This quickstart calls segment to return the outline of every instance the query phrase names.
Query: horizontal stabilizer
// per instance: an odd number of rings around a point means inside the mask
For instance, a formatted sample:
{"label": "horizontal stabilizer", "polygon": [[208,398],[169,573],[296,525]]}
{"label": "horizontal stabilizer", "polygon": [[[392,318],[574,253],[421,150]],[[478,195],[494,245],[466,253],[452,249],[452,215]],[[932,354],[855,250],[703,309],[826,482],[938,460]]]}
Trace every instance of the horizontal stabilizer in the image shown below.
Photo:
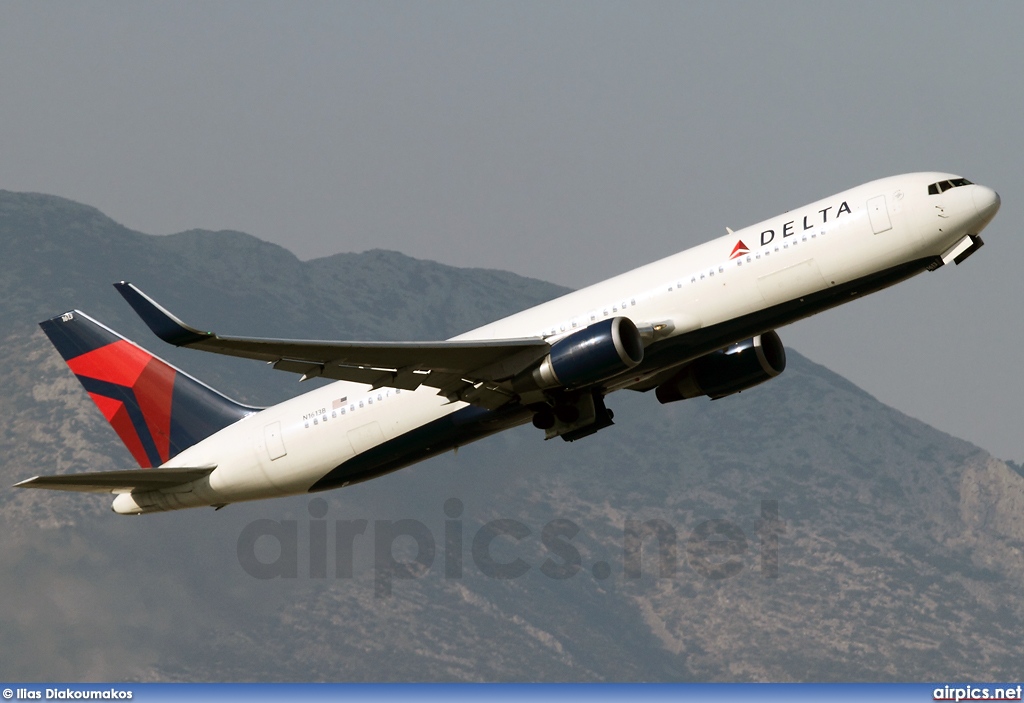
{"label": "horizontal stabilizer", "polygon": [[37,476],[15,484],[15,487],[99,493],[127,493],[135,491],[157,490],[186,484],[209,475],[216,467],[203,467],[201,468],[165,468],[96,472],[80,473],[46,476]]}

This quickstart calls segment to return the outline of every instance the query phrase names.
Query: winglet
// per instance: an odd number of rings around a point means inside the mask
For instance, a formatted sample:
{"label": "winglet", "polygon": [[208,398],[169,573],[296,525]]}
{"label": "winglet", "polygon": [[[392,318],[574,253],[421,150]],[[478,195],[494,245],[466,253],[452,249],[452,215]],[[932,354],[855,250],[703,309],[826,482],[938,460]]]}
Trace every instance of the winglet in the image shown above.
{"label": "winglet", "polygon": [[168,343],[177,346],[188,346],[197,342],[214,337],[213,333],[200,331],[186,324],[129,282],[123,281],[113,284],[117,290],[133,308],[138,315],[159,338]]}

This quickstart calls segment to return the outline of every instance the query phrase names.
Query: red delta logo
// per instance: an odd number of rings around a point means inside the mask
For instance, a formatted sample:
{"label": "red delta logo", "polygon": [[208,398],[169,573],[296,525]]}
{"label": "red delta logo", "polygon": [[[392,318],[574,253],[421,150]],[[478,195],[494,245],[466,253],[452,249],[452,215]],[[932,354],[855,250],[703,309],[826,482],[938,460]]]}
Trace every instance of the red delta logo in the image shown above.
{"label": "red delta logo", "polygon": [[729,258],[731,260],[746,254],[750,252],[748,248],[741,239],[737,243],[733,249],[731,254]]}
{"label": "red delta logo", "polygon": [[166,462],[170,456],[171,416],[173,394],[176,372],[173,368],[123,339],[104,346],[94,349],[69,360],[68,365],[84,385],[89,395],[102,412],[142,468],[150,468]]}

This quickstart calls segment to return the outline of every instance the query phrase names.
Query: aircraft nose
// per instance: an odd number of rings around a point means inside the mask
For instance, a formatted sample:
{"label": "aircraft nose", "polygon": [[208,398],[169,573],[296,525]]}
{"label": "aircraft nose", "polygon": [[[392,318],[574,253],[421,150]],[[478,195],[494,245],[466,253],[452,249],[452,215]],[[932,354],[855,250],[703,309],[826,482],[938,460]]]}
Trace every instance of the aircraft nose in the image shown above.
{"label": "aircraft nose", "polygon": [[1000,208],[1001,200],[997,192],[990,188],[980,185],[975,185],[972,194],[974,205],[979,216],[983,221],[983,226],[989,222],[993,218]]}

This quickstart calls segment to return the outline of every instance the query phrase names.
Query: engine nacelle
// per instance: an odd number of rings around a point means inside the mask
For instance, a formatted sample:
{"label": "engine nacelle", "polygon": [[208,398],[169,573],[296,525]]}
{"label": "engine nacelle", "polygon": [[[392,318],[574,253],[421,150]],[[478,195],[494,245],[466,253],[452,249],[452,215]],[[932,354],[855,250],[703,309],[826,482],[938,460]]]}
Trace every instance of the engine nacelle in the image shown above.
{"label": "engine nacelle", "polygon": [[635,324],[627,317],[616,317],[593,324],[554,343],[548,355],[530,372],[525,373],[514,385],[524,389],[531,386],[539,389],[562,388],[570,390],[594,384],[637,366],[643,359],[644,348],[642,338]]}
{"label": "engine nacelle", "polygon": [[717,399],[745,390],[777,376],[784,371],[786,364],[785,349],[777,333],[772,331],[737,343],[697,359],[683,368],[674,376],[656,389],[656,397],[662,404],[689,398],[704,396]]}

